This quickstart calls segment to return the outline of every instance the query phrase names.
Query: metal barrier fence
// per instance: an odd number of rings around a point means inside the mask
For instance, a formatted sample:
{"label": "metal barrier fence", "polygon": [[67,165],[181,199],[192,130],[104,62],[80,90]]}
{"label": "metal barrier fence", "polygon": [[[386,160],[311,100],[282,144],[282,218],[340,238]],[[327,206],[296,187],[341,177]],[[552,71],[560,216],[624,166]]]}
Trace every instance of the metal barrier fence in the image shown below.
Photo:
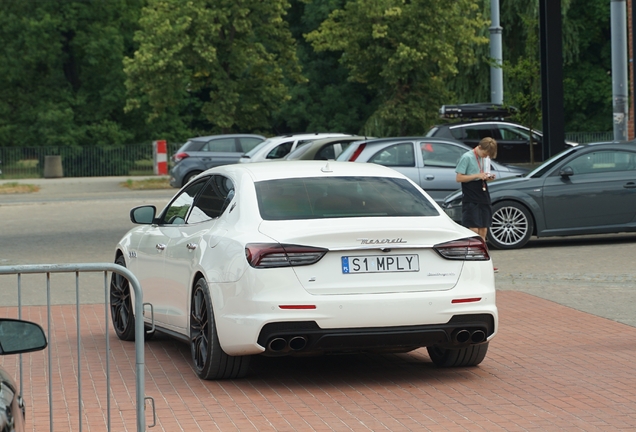
{"label": "metal barrier fence", "polygon": [[[0,178],[5,179],[36,178],[45,177],[46,157],[60,156],[61,168],[64,177],[128,176],[153,175],[154,171],[153,150],[152,143],[144,143],[111,148],[101,147],[55,147],[0,147],[0,153],[1,171]],[[182,145],[179,143],[168,143],[168,158]]]}
{"label": "metal barrier fence", "polygon": [[[79,428],[81,432],[83,423],[82,370],[82,347],[80,319],[80,293],[79,278],[81,273],[92,272],[104,272],[104,279],[105,329],[107,413],[107,430],[111,432],[111,394],[110,365],[111,349],[109,339],[109,295],[108,272],[119,274],[127,279],[134,292],[134,312],[136,317],[141,317],[143,308],[143,295],[139,281],[127,268],[111,263],[84,263],[80,264],[52,264],[0,266],[0,275],[17,275],[17,296],[18,318],[22,320],[22,274],[46,274],[47,339],[51,342],[51,273],[75,273],[75,294],[77,337],[77,369],[79,417]],[[154,415],[154,400],[145,397],[144,323],[143,319],[135,319],[136,405],[136,420],[137,432],[145,431],[145,403],[146,399],[150,400]],[[54,411],[53,400],[53,375],[52,370],[53,360],[50,345],[48,350],[48,390],[50,431],[54,430],[53,415]],[[19,355],[19,367],[20,396],[23,392],[23,373],[22,354]]]}
{"label": "metal barrier fence", "polygon": [[594,142],[614,141],[614,133],[611,131],[608,132],[584,132],[566,133],[566,140],[575,142],[580,144],[584,144]]}
{"label": "metal barrier fence", "polygon": [[[128,176],[153,175],[154,171],[152,142],[141,144],[136,144],[114,147],[0,147],[1,179],[39,178],[44,177],[45,169],[45,160],[47,156],[60,156],[64,177]],[[565,134],[567,140],[583,144],[584,143],[613,140],[613,132],[574,132]],[[177,151],[182,144],[168,142],[168,158]]]}

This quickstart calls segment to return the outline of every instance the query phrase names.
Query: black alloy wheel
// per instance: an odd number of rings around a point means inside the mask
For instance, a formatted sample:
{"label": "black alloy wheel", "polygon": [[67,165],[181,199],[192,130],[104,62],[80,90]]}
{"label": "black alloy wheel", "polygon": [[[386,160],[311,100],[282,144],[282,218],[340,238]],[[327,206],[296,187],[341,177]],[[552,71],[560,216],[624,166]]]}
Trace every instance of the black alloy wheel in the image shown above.
{"label": "black alloy wheel", "polygon": [[514,249],[523,247],[530,239],[533,233],[534,222],[530,211],[522,204],[512,201],[501,201],[493,205],[493,214],[491,227],[488,231],[488,240],[494,249]]}
{"label": "black alloy wheel", "polygon": [[442,348],[437,346],[427,347],[427,350],[432,361],[438,367],[468,367],[475,366],[481,363],[485,357],[487,353],[489,343],[486,342],[478,345],[471,345],[467,347],[455,349],[447,348]]}
{"label": "black alloy wheel", "polygon": [[250,356],[229,356],[222,349],[219,342],[207,282],[201,277],[196,283],[192,297],[190,320],[190,341],[192,358],[195,371],[200,378],[207,380],[240,378],[245,376],[248,371]]}
{"label": "black alloy wheel", "polygon": [[[111,277],[110,290],[110,301],[111,317],[115,331],[119,339],[132,342],[135,338],[135,320],[132,303],[130,285],[128,279],[121,275],[113,272]],[[114,263],[126,267],[125,259],[121,254]]]}

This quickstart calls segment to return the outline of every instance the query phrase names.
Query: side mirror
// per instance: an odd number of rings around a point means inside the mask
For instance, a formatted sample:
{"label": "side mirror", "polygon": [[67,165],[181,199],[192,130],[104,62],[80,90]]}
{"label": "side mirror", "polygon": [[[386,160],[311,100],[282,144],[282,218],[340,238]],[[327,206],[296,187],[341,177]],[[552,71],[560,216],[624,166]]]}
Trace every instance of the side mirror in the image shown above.
{"label": "side mirror", "polygon": [[130,218],[133,223],[138,224],[151,224],[154,222],[156,213],[156,207],[152,205],[142,206],[133,208],[130,212]]}
{"label": "side mirror", "polygon": [[560,170],[559,175],[562,177],[569,177],[575,174],[570,166],[565,166],[567,167],[564,167]]}
{"label": "side mirror", "polygon": [[42,327],[35,323],[21,320],[2,318],[0,321],[0,355],[18,354],[41,350],[47,347],[47,341]]}

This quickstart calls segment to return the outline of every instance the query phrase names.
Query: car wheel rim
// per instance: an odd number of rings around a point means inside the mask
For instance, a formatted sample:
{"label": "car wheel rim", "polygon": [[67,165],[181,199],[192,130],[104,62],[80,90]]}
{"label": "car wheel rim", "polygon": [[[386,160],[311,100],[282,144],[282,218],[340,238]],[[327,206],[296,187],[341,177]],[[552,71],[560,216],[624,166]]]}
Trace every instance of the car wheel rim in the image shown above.
{"label": "car wheel rim", "polygon": [[513,245],[517,244],[523,240],[527,234],[529,227],[528,219],[522,211],[515,207],[504,207],[494,212],[492,220],[492,224],[490,229],[492,237],[499,243],[503,245]]}
{"label": "car wheel rim", "polygon": [[203,291],[198,288],[194,295],[193,299],[191,319],[190,329],[193,360],[198,370],[202,370],[207,360],[208,352],[208,317],[206,300]]}
{"label": "car wheel rim", "polygon": [[118,333],[123,333],[127,330],[132,312],[132,304],[130,296],[130,287],[127,279],[119,274],[114,274],[111,282],[110,293],[111,312],[114,326]]}

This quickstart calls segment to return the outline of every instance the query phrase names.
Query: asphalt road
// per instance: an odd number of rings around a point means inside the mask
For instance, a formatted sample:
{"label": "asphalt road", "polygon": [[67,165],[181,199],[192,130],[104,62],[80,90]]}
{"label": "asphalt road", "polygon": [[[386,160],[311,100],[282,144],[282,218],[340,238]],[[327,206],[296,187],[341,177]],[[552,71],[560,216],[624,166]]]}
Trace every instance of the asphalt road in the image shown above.
{"label": "asphalt road", "polygon": [[[29,179],[20,182],[40,185],[41,191],[32,194],[0,195],[0,216],[2,223],[0,234],[0,265],[113,262],[116,243],[133,225],[128,218],[131,207],[144,204],[153,204],[162,209],[176,190],[132,191],[120,186],[128,177],[107,177],[109,178]],[[636,268],[634,262],[636,234],[534,239],[523,249],[507,251],[491,250],[494,263],[501,270],[496,276],[497,289],[521,291],[586,312],[636,327]],[[22,304],[43,304],[46,300],[46,281],[42,275],[22,275],[20,282],[23,294]],[[103,303],[103,278],[96,274],[80,280],[80,300],[84,303]],[[52,304],[66,304],[75,293],[75,275],[60,280],[60,275],[55,279],[51,278]],[[0,280],[0,305],[17,305],[17,280],[15,276],[1,275]]]}

